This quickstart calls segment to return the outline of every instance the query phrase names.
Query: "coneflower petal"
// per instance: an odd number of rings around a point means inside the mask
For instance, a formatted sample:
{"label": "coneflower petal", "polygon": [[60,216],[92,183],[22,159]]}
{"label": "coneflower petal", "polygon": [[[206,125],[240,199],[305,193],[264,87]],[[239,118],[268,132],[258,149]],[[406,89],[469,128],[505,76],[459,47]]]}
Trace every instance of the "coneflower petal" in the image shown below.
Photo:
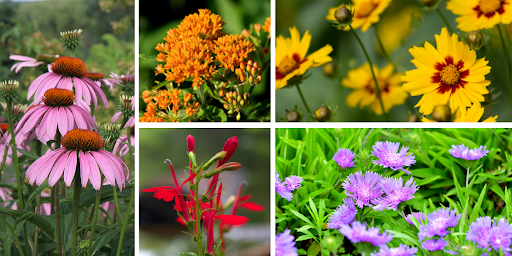
{"label": "coneflower petal", "polygon": [[63,173],[68,159],[70,154],[70,152],[68,151],[61,155],[61,156],[57,162],[52,170],[48,179],[48,184],[52,187],[54,186],[61,177]]}
{"label": "coneflower petal", "polygon": [[66,165],[64,173],[64,179],[66,186],[70,186],[72,182],[75,175],[77,163],[77,152],[75,151],[71,151],[67,162]]}

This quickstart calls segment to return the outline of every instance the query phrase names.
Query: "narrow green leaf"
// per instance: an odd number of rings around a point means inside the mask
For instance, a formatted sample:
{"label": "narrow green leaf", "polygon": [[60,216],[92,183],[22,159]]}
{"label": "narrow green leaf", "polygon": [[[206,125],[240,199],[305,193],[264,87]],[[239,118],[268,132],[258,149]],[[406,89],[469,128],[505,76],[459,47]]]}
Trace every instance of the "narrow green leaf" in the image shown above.
{"label": "narrow green leaf", "polygon": [[25,204],[25,210],[29,210],[30,203],[39,195],[40,195],[42,191],[48,187],[48,183],[46,180],[45,182],[36,188],[31,194],[27,200]]}
{"label": "narrow green leaf", "polygon": [[302,214],[294,210],[290,210],[292,209],[289,210],[296,216],[307,223],[311,225],[315,226],[309,219]]}
{"label": "narrow green leaf", "polygon": [[475,221],[479,214],[479,213],[483,199],[487,192],[487,184],[485,184],[484,187],[481,192],[477,202],[474,207],[471,214],[470,221],[469,223],[471,223]]}
{"label": "narrow green leaf", "polygon": [[31,223],[40,228],[42,232],[46,234],[51,241],[55,243],[55,241],[53,238],[54,234],[54,230],[50,223],[49,222],[45,220],[45,218],[38,214],[32,212],[21,210],[13,210],[5,208],[0,207],[0,214],[3,214],[19,218],[17,221],[18,223],[24,220],[25,220]]}

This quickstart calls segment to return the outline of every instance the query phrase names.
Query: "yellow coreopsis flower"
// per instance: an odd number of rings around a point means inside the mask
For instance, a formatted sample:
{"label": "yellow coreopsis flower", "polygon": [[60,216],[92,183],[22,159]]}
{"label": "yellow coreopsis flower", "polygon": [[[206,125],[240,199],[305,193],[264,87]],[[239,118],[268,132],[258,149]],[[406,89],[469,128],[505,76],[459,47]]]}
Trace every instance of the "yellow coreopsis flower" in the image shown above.
{"label": "yellow coreopsis flower", "polygon": [[311,41],[311,36],[307,30],[301,41],[299,30],[295,27],[288,29],[290,30],[291,38],[284,38],[281,34],[276,41],[276,89],[279,89],[287,85],[289,80],[294,77],[304,74],[308,69],[316,67],[326,63],[332,60],[329,55],[333,49],[329,44],[325,46],[306,57]]}
{"label": "yellow coreopsis flower", "polygon": [[500,23],[509,24],[512,22],[512,5],[510,0],[449,0],[447,4],[446,8],[455,14],[461,16],[455,19],[458,23],[457,29],[458,28],[463,31],[468,32],[476,30],[491,28]]}
{"label": "yellow coreopsis flower", "polygon": [[[362,32],[366,32],[373,23],[378,23],[380,18],[379,16],[387,7],[392,0],[352,0],[353,4],[353,9],[355,9],[355,13],[353,17],[353,21],[351,25],[354,29],[361,28]],[[336,20],[334,13],[338,9],[344,5],[339,6],[330,8],[327,16],[326,17],[327,20]],[[351,29],[347,25],[344,29],[347,31]]]}
{"label": "yellow coreopsis flower", "polygon": [[433,47],[430,43],[426,42],[424,47],[415,47],[408,50],[414,58],[411,62],[418,68],[411,71],[407,71],[405,76],[402,77],[402,81],[407,82],[403,86],[404,91],[408,92],[413,96],[424,95],[415,107],[420,107],[419,112],[425,115],[431,114],[435,106],[440,105],[444,105],[448,102],[453,114],[457,109],[464,109],[470,106],[474,103],[482,102],[485,100],[483,95],[488,94],[487,86],[491,83],[485,79],[485,75],[489,73],[491,68],[485,58],[479,59],[476,58],[476,52],[472,50],[462,42],[458,40],[458,36],[454,33],[451,37],[446,28],[443,28],[440,36],[435,34],[437,49]]}
{"label": "yellow coreopsis flower", "polygon": [[[484,109],[479,102],[475,103],[470,107],[466,111],[466,107],[462,110],[456,112],[454,122],[479,122],[482,117],[484,113]],[[498,116],[496,115],[488,118],[481,122],[496,122]],[[436,121],[423,117],[421,122],[434,122]]]}
{"label": "yellow coreopsis flower", "polygon": [[[379,98],[378,99],[375,85],[369,64],[365,63],[364,65],[358,68],[348,71],[348,77],[343,79],[341,83],[344,86],[355,90],[347,96],[346,102],[349,107],[355,107],[359,105],[360,109],[366,106],[371,106],[372,111],[379,115],[383,114]],[[394,69],[393,65],[389,64],[387,66],[379,70],[377,66],[374,65],[373,69],[378,82],[385,111],[387,114],[394,105],[400,105],[404,103],[408,96],[401,87],[401,73],[393,73]]]}

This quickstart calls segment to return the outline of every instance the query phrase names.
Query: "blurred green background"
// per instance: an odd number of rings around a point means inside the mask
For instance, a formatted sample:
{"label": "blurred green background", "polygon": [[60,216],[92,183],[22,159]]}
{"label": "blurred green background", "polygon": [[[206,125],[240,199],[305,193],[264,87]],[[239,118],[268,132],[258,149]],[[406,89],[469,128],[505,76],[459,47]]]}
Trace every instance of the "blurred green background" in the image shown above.
{"label": "blurred green background", "polygon": [[[26,101],[26,89],[36,77],[41,74],[38,68],[22,68],[17,74],[10,71],[11,66],[17,62],[9,59],[10,54],[21,55],[34,58],[39,54],[43,53],[64,56],[71,56],[60,44],[60,32],[83,29],[82,38],[82,45],[76,49],[76,56],[84,61],[89,73],[98,72],[108,78],[111,72],[121,75],[128,72],[134,73],[134,0],[47,0],[43,1],[20,2],[16,1],[0,1],[0,81],[18,79],[21,85],[22,103],[27,104],[32,103]],[[117,111],[116,106],[118,102],[118,90],[111,91],[110,88],[102,87],[109,100],[109,108],[98,107],[96,116],[98,123],[109,122],[113,114]]]}
{"label": "blurred green background", "polygon": [[[222,20],[226,23],[223,27],[223,31],[229,34],[240,34],[244,28],[248,29],[251,24],[259,23],[263,26],[266,18],[270,16],[270,1],[252,0],[197,0],[193,1],[179,0],[167,0],[158,2],[158,9],[155,5],[141,2],[139,6],[139,53],[152,56],[156,56],[159,52],[154,49],[158,43],[164,42],[163,38],[167,35],[167,31],[178,26],[185,16],[193,13],[197,13],[199,9],[208,9],[221,16]],[[164,81],[165,77],[162,73],[155,77],[154,70],[159,63],[141,58],[139,62],[139,95],[145,90],[155,87],[155,81]],[[255,87],[250,100],[255,103],[266,101],[270,101],[270,74],[267,72],[262,72],[263,82]],[[139,107],[142,114],[145,109],[146,105],[140,98]],[[191,85],[190,81],[180,84],[180,88],[189,88]],[[222,107],[219,102],[218,107]]]}
{"label": "blurred green background", "polygon": [[[222,201],[225,202],[232,195],[236,194],[239,185],[244,181],[248,182],[243,191],[243,195],[252,194],[251,201],[264,206],[265,210],[261,212],[254,212],[241,208],[237,211],[237,215],[246,216],[251,220],[242,227],[232,229],[226,236],[227,255],[243,254],[239,255],[269,255],[270,244],[270,129],[139,129],[139,188],[142,189],[159,186],[173,186],[172,176],[168,165],[164,163],[164,159],[171,159],[179,181],[186,180],[188,173],[188,162],[186,138],[189,134],[195,137],[195,150],[198,163],[206,163],[212,156],[221,151],[226,140],[236,135],[239,142],[237,150],[229,160],[243,164],[241,168],[234,172],[227,172],[220,175],[223,186]],[[197,252],[197,245],[190,236],[182,233],[186,228],[175,222],[177,215],[173,209],[174,204],[153,198],[151,193],[139,192],[139,199],[140,255],[176,255],[171,252]],[[200,186],[200,195],[206,190],[208,180],[203,180]],[[188,186],[184,185],[183,190],[188,192]],[[258,254],[258,250],[265,253]]]}
{"label": "blurred green background", "polygon": [[[352,33],[334,28],[326,19],[329,8],[351,3],[350,1],[330,0],[313,1],[301,0],[276,0],[276,36],[290,37],[289,28],[296,25],[302,37],[307,29],[313,35],[308,55],[329,43],[333,48],[331,55],[336,66],[336,71],[332,78],[323,75],[323,67],[318,67],[308,71],[311,75],[300,87],[310,108],[314,111],[323,104],[329,103],[333,111],[338,106],[334,121],[384,121],[384,117],[375,115],[368,107],[364,109],[350,108],[345,103],[347,95],[354,90],[346,88],[341,85],[342,78],[346,77],[348,70],[362,66],[366,61],[363,51]],[[376,24],[379,28],[379,34],[391,58],[397,66],[396,70],[403,73],[416,68],[410,61],[414,58],[407,51],[414,46],[423,47],[426,40],[435,46],[434,34],[440,34],[441,30],[445,25],[439,16],[435,11],[423,11],[420,2],[416,0],[393,0],[380,17],[380,22]],[[510,114],[509,89],[507,85],[507,73],[502,46],[497,28],[490,30],[483,30],[482,34],[490,36],[489,42],[477,52],[477,58],[486,58],[492,68],[490,73],[485,77],[492,82],[488,89],[492,92],[493,104],[486,106],[482,120],[490,116],[498,115],[498,121],[510,121]],[[296,104],[304,116],[303,121],[310,121],[296,88],[276,90],[276,120],[281,121],[287,119],[285,109],[292,110]],[[356,29],[367,50],[374,65],[382,68],[387,65],[386,59],[380,52],[375,35],[375,23],[371,28],[364,33],[360,29]],[[407,121],[409,109],[406,104],[399,106],[394,106],[388,114],[390,121]],[[453,28],[458,32],[455,20],[456,16],[446,9],[446,0],[442,0],[439,7]],[[421,96],[415,96],[408,99],[413,106],[420,100]],[[510,35],[511,26],[507,26]],[[392,45],[397,47],[390,51]]]}

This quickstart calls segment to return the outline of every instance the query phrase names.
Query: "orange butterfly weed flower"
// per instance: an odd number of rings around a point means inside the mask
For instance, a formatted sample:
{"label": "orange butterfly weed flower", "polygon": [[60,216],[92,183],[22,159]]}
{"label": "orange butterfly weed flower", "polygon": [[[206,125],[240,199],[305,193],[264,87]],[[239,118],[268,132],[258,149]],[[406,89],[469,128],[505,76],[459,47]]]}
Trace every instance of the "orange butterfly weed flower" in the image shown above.
{"label": "orange butterfly weed flower", "polygon": [[221,64],[223,66],[227,69],[229,68],[234,73],[234,67],[239,66],[241,62],[248,58],[249,54],[254,51],[254,47],[253,43],[247,40],[241,35],[226,35],[219,38],[215,42],[215,46],[212,53],[216,54],[216,58]]}
{"label": "orange butterfly weed flower", "polygon": [[267,17],[265,21],[265,23],[262,28],[264,29],[262,30],[268,33],[270,33],[271,25],[270,27],[271,23],[271,18],[269,17]]}
{"label": "orange butterfly weed flower", "polygon": [[154,94],[151,99],[147,98],[148,100],[146,111],[143,116],[139,118],[140,122],[155,122],[156,119],[161,122],[166,121],[178,122],[183,121],[191,121],[190,117],[200,110],[200,104],[194,100],[192,94],[185,92],[180,89],[175,89],[173,88],[169,90],[159,90],[150,94]]}

